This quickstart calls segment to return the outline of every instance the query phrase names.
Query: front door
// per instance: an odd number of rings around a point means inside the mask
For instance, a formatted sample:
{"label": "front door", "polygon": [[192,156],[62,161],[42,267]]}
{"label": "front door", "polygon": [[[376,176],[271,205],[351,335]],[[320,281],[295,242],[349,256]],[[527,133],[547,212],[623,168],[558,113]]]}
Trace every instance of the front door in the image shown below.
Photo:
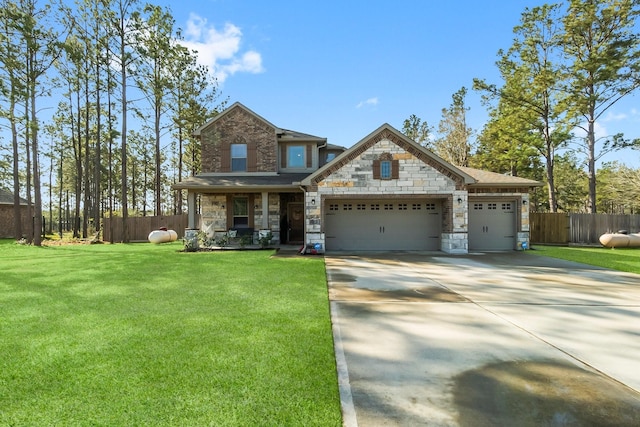
{"label": "front door", "polygon": [[287,211],[288,221],[288,243],[303,243],[304,233],[304,208],[303,203],[299,203],[289,203]]}

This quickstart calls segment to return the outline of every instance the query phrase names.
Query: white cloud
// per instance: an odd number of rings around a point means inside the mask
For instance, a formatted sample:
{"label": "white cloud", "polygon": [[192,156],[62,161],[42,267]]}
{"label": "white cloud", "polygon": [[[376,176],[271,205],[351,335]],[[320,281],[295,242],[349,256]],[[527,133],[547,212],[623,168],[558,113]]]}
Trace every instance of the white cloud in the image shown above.
{"label": "white cloud", "polygon": [[191,12],[185,32],[185,40],[181,41],[184,46],[197,52],[199,64],[207,66],[212,74],[217,78],[219,82],[223,82],[227,77],[239,72],[260,73],[264,71],[260,53],[252,50],[241,53],[240,51],[242,32],[240,28],[227,22],[221,30],[212,25],[208,24],[207,20]]}
{"label": "white cloud", "polygon": [[379,101],[377,97],[373,97],[363,101],[362,101],[356,105],[356,108],[360,108],[364,106],[374,106],[378,105]]}
{"label": "white cloud", "polygon": [[[594,128],[596,141],[609,136],[607,128],[599,122],[594,123]],[[585,138],[587,134],[584,129],[585,129],[589,126],[586,122],[581,124],[581,127],[574,129],[574,135],[580,138]]]}
{"label": "white cloud", "polygon": [[608,122],[625,120],[629,117],[627,114],[623,113],[614,113],[610,111],[606,115],[603,119],[604,122]]}

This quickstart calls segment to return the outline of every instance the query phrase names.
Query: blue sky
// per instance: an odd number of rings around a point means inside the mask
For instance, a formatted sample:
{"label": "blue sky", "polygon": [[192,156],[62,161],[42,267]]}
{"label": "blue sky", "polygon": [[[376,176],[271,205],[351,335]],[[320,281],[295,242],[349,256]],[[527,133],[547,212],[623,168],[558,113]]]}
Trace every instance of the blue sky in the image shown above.
{"label": "blue sky", "polygon": [[[463,86],[467,87],[468,124],[479,132],[487,118],[486,110],[480,103],[479,95],[471,90],[474,76],[499,83],[495,62],[499,48],[507,49],[512,43],[512,31],[525,7],[540,5],[544,1],[494,0],[472,1],[438,1],[428,0],[375,2],[371,1],[306,1],[184,0],[178,3],[167,1],[179,26],[185,31],[186,41],[200,52],[200,60],[214,70],[219,79],[222,94],[233,102],[239,101],[278,126],[328,138],[330,143],[350,147],[385,122],[401,130],[404,120],[413,113],[436,128],[441,116],[441,109],[450,106],[451,95]],[[640,110],[637,106],[640,94],[636,94],[610,110],[598,129],[601,135],[624,132],[627,137],[640,138]],[[623,154],[606,156],[605,160],[619,159],[634,167],[640,166],[640,151],[628,151]]]}

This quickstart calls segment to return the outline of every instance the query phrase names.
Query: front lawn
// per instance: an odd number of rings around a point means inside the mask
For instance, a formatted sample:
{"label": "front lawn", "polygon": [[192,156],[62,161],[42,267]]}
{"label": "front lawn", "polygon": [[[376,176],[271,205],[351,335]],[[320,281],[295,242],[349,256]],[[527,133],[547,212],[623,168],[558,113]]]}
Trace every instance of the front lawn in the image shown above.
{"label": "front lawn", "polygon": [[17,246],[13,241],[0,241],[0,425],[124,425],[183,426],[294,425],[341,426],[341,417],[324,266],[321,257],[271,258],[273,251],[232,251],[181,253],[182,244],[87,245],[44,247]]}
{"label": "front lawn", "polygon": [[640,248],[616,248],[616,249],[592,247],[573,247],[551,246],[540,246],[536,245],[532,251],[528,251],[528,253],[553,257],[616,270],[640,274]]}

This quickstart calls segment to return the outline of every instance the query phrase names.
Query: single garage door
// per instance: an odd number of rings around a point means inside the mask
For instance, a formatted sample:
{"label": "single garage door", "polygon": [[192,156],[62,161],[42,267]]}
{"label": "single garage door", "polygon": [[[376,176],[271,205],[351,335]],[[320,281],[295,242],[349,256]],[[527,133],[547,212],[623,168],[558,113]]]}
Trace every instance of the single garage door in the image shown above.
{"label": "single garage door", "polygon": [[441,204],[440,200],[430,201],[415,200],[355,200],[343,201],[327,200],[325,204],[325,234],[327,250],[440,250],[441,219],[442,215]]}
{"label": "single garage door", "polygon": [[474,251],[493,251],[514,250],[516,242],[516,222],[515,201],[471,201],[469,212],[469,250]]}

